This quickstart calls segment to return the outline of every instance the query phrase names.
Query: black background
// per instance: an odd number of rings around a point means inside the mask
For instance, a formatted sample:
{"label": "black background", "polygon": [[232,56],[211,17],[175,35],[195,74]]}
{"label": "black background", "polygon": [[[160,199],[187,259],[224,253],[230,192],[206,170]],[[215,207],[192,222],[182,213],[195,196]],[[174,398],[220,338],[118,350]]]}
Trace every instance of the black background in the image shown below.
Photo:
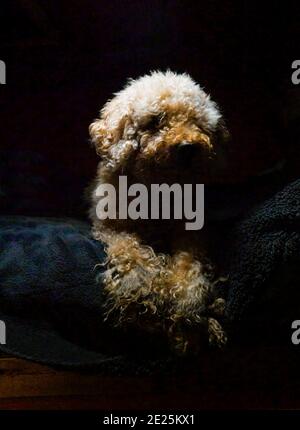
{"label": "black background", "polygon": [[10,214],[85,216],[86,203],[83,198],[83,191],[95,173],[97,158],[89,143],[88,126],[106,100],[123,86],[127,78],[136,77],[155,69],[171,69],[178,72],[187,72],[207,90],[220,105],[232,135],[232,179],[238,182],[272,165],[285,156],[290,177],[296,177],[299,171],[299,133],[300,107],[299,87],[291,83],[291,63],[299,57],[299,9],[296,2],[216,1],[162,0],[101,1],[92,0],[54,1],[13,0],[1,3],[0,58],[7,63],[7,85],[0,85],[0,171],[1,213]]}

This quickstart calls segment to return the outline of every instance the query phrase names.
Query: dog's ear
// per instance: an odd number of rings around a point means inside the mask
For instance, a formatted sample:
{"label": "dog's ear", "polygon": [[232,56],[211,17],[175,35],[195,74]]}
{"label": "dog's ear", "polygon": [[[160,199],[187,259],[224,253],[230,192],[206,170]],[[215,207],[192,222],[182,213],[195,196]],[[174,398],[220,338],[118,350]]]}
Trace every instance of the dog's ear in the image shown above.
{"label": "dog's ear", "polygon": [[90,124],[89,129],[89,133],[91,138],[91,142],[95,148],[98,155],[101,157],[106,155],[106,146],[101,144],[106,141],[108,138],[107,127],[106,129],[105,121],[101,119],[95,119],[93,123]]}
{"label": "dog's ear", "polygon": [[111,112],[106,110],[103,111],[101,118],[96,120],[90,125],[89,130],[92,141],[96,149],[97,154],[103,159],[107,166],[115,170],[124,165],[129,158],[138,147],[138,143],[135,137],[136,134],[134,125],[129,114],[126,114],[118,118],[117,115],[118,111]]}

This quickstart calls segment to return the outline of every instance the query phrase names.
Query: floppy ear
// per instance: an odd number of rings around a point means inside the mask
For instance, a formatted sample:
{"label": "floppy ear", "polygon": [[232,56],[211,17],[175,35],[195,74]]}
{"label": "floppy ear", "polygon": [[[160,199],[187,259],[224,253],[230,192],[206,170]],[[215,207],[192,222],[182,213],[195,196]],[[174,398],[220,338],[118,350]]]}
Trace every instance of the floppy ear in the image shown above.
{"label": "floppy ear", "polygon": [[124,165],[127,160],[138,147],[138,143],[135,137],[136,133],[134,125],[129,114],[119,115],[117,110],[114,111],[111,106],[108,108],[104,108],[101,118],[96,120],[90,125],[89,130],[92,142],[95,146],[97,154],[103,159],[107,166],[115,170]]}

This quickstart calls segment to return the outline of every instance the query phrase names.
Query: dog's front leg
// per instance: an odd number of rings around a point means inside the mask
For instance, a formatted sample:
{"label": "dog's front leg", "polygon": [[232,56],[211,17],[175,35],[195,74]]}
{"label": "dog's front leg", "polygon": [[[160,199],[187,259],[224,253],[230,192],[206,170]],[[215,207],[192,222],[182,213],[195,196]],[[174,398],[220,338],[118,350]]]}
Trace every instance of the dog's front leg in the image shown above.
{"label": "dog's front leg", "polygon": [[147,327],[146,321],[153,317],[157,312],[157,296],[154,286],[154,279],[158,277],[164,265],[164,257],[155,254],[152,248],[141,245],[139,238],[134,234],[107,231],[101,233],[101,239],[106,245],[107,259],[106,266],[106,270],[103,275],[104,279],[104,289],[106,296],[106,317],[110,319],[116,325],[126,326],[131,325]]}
{"label": "dog's front leg", "polygon": [[[226,335],[219,321],[223,319],[223,316],[225,304],[224,299],[217,294],[215,286],[216,282],[213,275],[213,270],[206,258],[196,259],[192,252],[182,251],[178,251],[173,255],[169,264],[168,279],[170,299],[169,314],[169,318],[174,322],[173,329],[176,337],[181,338],[183,342],[189,343],[188,336],[190,332],[194,338],[198,331],[197,326],[200,330],[203,339],[203,331],[207,332],[209,343],[215,344],[222,347],[226,342]],[[180,346],[185,349],[184,345]]]}

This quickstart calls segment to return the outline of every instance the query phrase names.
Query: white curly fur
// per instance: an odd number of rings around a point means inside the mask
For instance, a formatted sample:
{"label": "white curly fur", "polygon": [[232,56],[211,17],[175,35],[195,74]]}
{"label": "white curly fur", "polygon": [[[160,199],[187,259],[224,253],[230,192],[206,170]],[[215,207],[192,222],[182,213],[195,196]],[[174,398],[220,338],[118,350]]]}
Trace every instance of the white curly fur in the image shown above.
{"label": "white curly fur", "polygon": [[166,103],[171,104],[181,103],[193,106],[197,112],[198,118],[204,128],[214,131],[221,116],[219,111],[216,105],[198,84],[197,84],[186,74],[177,74],[171,71],[163,72],[157,71],[136,80],[130,80],[122,91],[115,93],[116,98],[106,104],[102,111],[104,117],[108,116],[107,126],[113,129],[117,126],[122,116],[130,114],[135,126],[139,126],[141,118],[146,118],[148,114],[154,114],[161,111]]}

